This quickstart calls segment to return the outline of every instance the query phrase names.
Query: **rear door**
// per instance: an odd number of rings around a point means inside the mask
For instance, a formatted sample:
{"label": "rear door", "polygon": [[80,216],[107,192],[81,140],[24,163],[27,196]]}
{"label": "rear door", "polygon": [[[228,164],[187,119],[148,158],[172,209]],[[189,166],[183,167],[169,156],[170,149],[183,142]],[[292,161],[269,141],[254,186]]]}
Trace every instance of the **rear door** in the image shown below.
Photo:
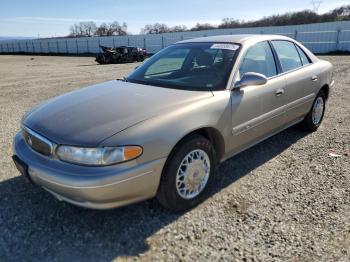
{"label": "rear door", "polygon": [[286,103],[286,122],[289,123],[301,119],[309,111],[315,97],[314,90],[316,90],[315,86],[318,85],[318,77],[316,69],[302,49],[292,42],[283,40],[279,40],[277,41],[271,41],[273,47],[276,53],[281,66],[283,74],[285,77],[287,86],[286,86],[284,95]]}
{"label": "rear door", "polygon": [[249,48],[241,60],[239,68],[239,80],[245,73],[252,72],[259,73],[265,75],[268,79],[267,84],[256,86],[246,86],[239,89],[233,89],[231,96],[232,110],[232,130],[233,136],[232,145],[233,151],[239,151],[262,139],[276,131],[284,124],[284,106],[285,102],[283,93],[286,85],[285,80],[283,76],[278,76],[278,71],[275,59],[269,43],[265,41],[256,44]]}

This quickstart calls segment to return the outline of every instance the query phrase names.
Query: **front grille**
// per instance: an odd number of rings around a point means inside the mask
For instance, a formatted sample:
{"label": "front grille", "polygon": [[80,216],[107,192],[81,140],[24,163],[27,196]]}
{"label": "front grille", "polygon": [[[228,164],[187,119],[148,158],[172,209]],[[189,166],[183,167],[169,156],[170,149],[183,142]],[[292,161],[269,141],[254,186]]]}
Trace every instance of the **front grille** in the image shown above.
{"label": "front grille", "polygon": [[49,140],[26,127],[22,127],[22,133],[25,140],[30,147],[37,152],[47,156],[52,154],[53,152],[53,144]]}

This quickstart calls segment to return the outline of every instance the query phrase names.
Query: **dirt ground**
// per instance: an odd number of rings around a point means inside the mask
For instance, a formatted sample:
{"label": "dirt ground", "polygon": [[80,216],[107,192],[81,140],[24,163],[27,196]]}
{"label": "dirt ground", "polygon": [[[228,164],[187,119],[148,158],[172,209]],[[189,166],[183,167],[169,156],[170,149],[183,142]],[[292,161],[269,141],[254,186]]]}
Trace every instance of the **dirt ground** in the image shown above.
{"label": "dirt ground", "polygon": [[279,260],[300,261],[350,261],[350,60],[350,56],[321,57],[334,63],[336,84],[331,93],[324,122],[317,132],[310,134],[304,133],[293,127],[236,156],[222,164],[210,198],[193,210],[180,215],[163,210],[154,199],[123,208],[106,211],[88,210],[57,201],[43,190],[28,183],[16,170],[11,160],[12,150],[11,145],[14,134],[18,131],[21,116],[33,106],[44,100],[80,87],[121,77],[131,71],[138,64],[108,65],[97,65],[92,58],[23,56],[0,56],[0,164],[0,260],[5,261],[110,261],[115,259],[156,260],[222,260],[237,261],[244,260],[273,261]]}

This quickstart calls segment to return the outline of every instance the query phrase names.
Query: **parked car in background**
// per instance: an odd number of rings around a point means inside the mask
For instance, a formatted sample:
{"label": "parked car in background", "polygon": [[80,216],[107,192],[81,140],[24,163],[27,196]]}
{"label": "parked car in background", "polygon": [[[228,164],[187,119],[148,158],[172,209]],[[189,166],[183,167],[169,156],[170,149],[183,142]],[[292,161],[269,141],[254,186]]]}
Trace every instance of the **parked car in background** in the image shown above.
{"label": "parked car in background", "polygon": [[147,57],[147,53],[146,49],[137,47],[121,46],[114,48],[102,46],[99,47],[103,50],[103,53],[98,54],[96,57],[96,61],[100,64],[116,64],[123,63],[142,62]]}
{"label": "parked car in background", "polygon": [[310,132],[317,130],[323,119],[330,90],[334,84],[331,64],[316,57],[301,44],[287,37],[267,35],[232,35],[208,37],[188,40],[170,46],[151,57],[122,81],[116,80],[88,87],[52,99],[31,110],[22,120],[22,130],[14,139],[14,161],[19,170],[33,182],[51,193],[59,199],[84,207],[102,209],[117,207],[156,196],[165,207],[178,211],[192,208],[205,199],[214,178],[216,166],[225,160],[271,136],[297,123]]}

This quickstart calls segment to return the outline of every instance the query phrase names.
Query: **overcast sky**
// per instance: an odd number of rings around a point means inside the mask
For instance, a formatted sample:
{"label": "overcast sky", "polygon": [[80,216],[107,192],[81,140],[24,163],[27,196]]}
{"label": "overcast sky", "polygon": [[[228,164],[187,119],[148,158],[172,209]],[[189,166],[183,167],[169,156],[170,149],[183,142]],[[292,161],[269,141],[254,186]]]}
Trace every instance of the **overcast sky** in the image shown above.
{"label": "overcast sky", "polygon": [[[158,22],[170,25],[185,25],[190,28],[198,22],[202,23],[207,22],[214,24],[219,24],[223,18],[228,17],[244,20],[251,20],[274,14],[281,14],[290,11],[297,11],[307,9],[312,9],[311,0],[246,0],[244,1],[228,0],[147,0],[56,0],[0,0],[0,36],[38,36],[42,37],[59,36],[64,36],[68,34],[70,25],[77,22],[84,21],[94,21],[98,24],[102,22],[109,22],[114,20],[127,23],[129,32],[136,35],[145,24]],[[318,13],[323,13],[342,5],[346,4],[350,4],[350,1],[340,0],[323,0]]]}

